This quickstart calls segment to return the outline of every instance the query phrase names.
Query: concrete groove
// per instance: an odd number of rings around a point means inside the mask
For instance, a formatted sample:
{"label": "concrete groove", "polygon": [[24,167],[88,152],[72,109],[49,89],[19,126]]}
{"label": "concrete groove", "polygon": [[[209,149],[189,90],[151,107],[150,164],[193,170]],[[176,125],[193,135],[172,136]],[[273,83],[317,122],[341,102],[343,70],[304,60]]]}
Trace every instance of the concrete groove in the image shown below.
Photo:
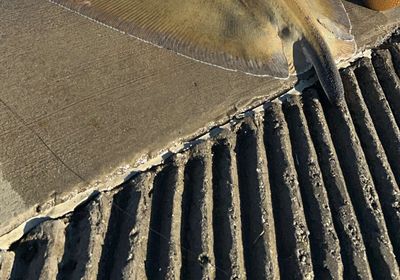
{"label": "concrete groove", "polygon": [[397,230],[400,228],[400,211],[392,205],[400,205],[400,193],[399,188],[389,164],[381,143],[374,129],[374,125],[363,100],[352,71],[350,70],[342,76],[343,78],[347,93],[352,92],[346,96],[348,105],[355,127],[360,138],[361,144],[369,166],[382,207],[395,254],[399,260],[399,243],[400,237]]}
{"label": "concrete groove", "polygon": [[[231,134],[228,140],[228,147],[231,147],[228,151],[229,155],[230,165],[228,166],[229,170],[229,174],[228,174],[230,182],[226,186],[231,194],[232,198],[232,202],[231,207],[227,210],[233,212],[231,218],[230,225],[233,242],[232,246],[234,249],[229,253],[231,253],[230,257],[233,261],[232,278],[245,278],[247,272],[245,269],[245,258],[242,243],[243,238],[243,234],[242,229],[243,229],[241,216],[242,216],[241,209],[241,204],[239,188],[239,182],[237,170],[237,160],[235,152],[236,146],[237,145],[236,141],[235,134]],[[216,234],[219,232],[215,232]]]}
{"label": "concrete groove", "polygon": [[278,254],[276,242],[276,236],[275,223],[273,215],[272,202],[271,189],[269,188],[270,184],[270,180],[268,172],[268,163],[266,151],[264,143],[264,119],[262,115],[260,115],[252,120],[256,129],[256,134],[257,170],[256,168],[259,185],[259,190],[260,202],[259,206],[261,210],[262,218],[263,231],[260,237],[264,244],[263,244],[266,251],[265,267],[266,275],[265,279],[279,279],[280,272],[279,271]]}
{"label": "concrete groove", "polygon": [[152,205],[156,206],[151,208],[151,213],[150,228],[148,242],[146,261],[146,274],[149,279],[157,279],[166,278],[168,273],[173,273],[171,265],[171,258],[174,252],[171,252],[173,242],[175,241],[172,232],[172,218],[173,210],[175,190],[175,186],[177,182],[178,168],[174,165],[167,165],[161,172],[157,174],[154,180],[154,183],[152,195]]}
{"label": "concrete groove", "polygon": [[364,243],[354,209],[349,196],[346,184],[341,167],[332,141],[331,134],[328,127],[320,101],[315,90],[309,90],[305,92],[304,110],[310,129],[310,133],[317,152],[319,162],[326,188],[332,213],[334,225],[339,239],[342,259],[344,268],[343,279],[372,279]]}
{"label": "concrete groove", "polygon": [[310,244],[315,276],[318,279],[340,279],[343,274],[343,268],[340,253],[340,245],[334,228],[328,199],[320,168],[317,160],[317,156],[311,140],[304,114],[302,110],[302,105],[299,96],[295,96],[291,101],[285,103],[284,110],[285,115],[289,128],[294,158],[299,179],[300,190],[304,205],[305,216],[310,232]]}
{"label": "concrete groove", "polygon": [[204,167],[204,179],[202,185],[203,200],[201,209],[202,211],[202,236],[203,250],[200,259],[204,271],[203,275],[203,279],[211,279],[215,278],[216,274],[215,263],[215,257],[213,251],[215,245],[214,241],[213,222],[213,210],[214,206],[213,201],[213,193],[212,182],[213,178],[212,165],[212,158],[211,145],[206,145],[204,149],[200,153],[202,156]]}
{"label": "concrete groove", "polygon": [[400,80],[399,73],[400,49],[398,43],[392,42],[381,49],[373,51],[371,58],[364,58],[342,71],[346,100],[337,107],[329,105],[318,84],[306,90],[302,94],[266,103],[264,110],[250,112],[230,126],[221,128],[219,133],[170,158],[162,165],[141,173],[117,189],[101,193],[63,218],[43,222],[11,247],[9,251],[0,253],[0,279],[275,279],[400,279],[400,238],[398,233],[400,226]]}
{"label": "concrete groove", "polygon": [[129,237],[132,230],[137,222],[136,219],[141,197],[141,191],[135,184],[131,184],[130,188],[123,189],[113,197],[110,219],[108,223],[107,233],[105,237],[100,263],[100,270],[98,279],[114,279],[121,278],[121,273],[123,269],[125,261],[128,259],[129,253]]}
{"label": "concrete groove", "polygon": [[397,73],[398,77],[400,77],[400,43],[394,43],[389,46],[389,49],[392,57],[393,63],[394,68],[396,73]]}
{"label": "concrete groove", "polygon": [[280,104],[274,101],[270,107],[266,109],[265,120],[265,142],[267,153],[271,183],[272,204],[276,226],[278,257],[280,268],[281,277],[285,279],[292,277],[304,279],[309,279],[313,278],[313,270],[311,258],[309,239],[309,233],[305,219],[302,201],[299,188],[299,184],[295,167],[293,160],[288,128]]}
{"label": "concrete groove", "polygon": [[253,279],[266,279],[268,274],[267,257],[267,249],[263,240],[263,236],[265,231],[264,227],[261,203],[260,187],[257,172],[257,146],[256,142],[255,129],[245,122],[239,130],[237,134],[237,143],[235,151],[237,158],[237,166],[239,181],[239,185],[242,225],[243,248],[245,260],[245,265],[248,278]]}
{"label": "concrete groove", "polygon": [[[146,259],[147,248],[149,232],[150,214],[150,200],[151,200],[149,195],[151,184],[154,179],[154,172],[148,172],[133,179],[133,184],[135,193],[135,197],[140,193],[139,203],[134,217],[129,211],[126,215],[127,220],[133,219],[136,223],[130,228],[129,239],[129,244],[125,244],[128,248],[129,252],[128,256],[123,266],[121,279],[131,279],[132,277],[136,279],[144,279],[146,276],[146,272],[144,264]],[[135,207],[135,200],[129,203],[128,211]]]}
{"label": "concrete groove", "polygon": [[398,126],[400,126],[400,111],[395,109],[400,107],[400,78],[396,74],[394,67],[394,62],[391,55],[389,51],[384,49],[385,50],[378,50],[373,53],[372,60],[373,65],[378,78],[387,99],[392,110],[392,112],[396,120]]}
{"label": "concrete groove", "polygon": [[[86,236],[89,241],[85,244],[87,247],[87,251],[85,257],[87,258],[87,262],[83,268],[81,276],[84,279],[96,279],[99,271],[100,260],[107,229],[107,225],[110,218],[112,203],[112,197],[108,194],[102,194],[97,201],[95,201],[88,206],[88,215],[86,216],[87,222],[89,228],[77,234]],[[70,250],[73,252],[76,248],[76,244],[71,244]],[[78,258],[74,260],[80,260],[78,255]],[[73,269],[73,273],[77,270]],[[76,263],[80,265],[79,261]]]}
{"label": "concrete groove", "polygon": [[229,279],[237,277],[243,277],[244,270],[243,265],[243,252],[238,246],[238,238],[240,241],[241,235],[236,232],[238,227],[237,223],[240,218],[236,204],[236,187],[231,167],[231,154],[230,143],[221,139],[212,147],[213,159],[213,211],[214,251],[215,259],[216,277],[219,279]]}
{"label": "concrete groove", "polygon": [[398,181],[400,174],[400,165],[398,164],[400,161],[400,130],[396,123],[391,109],[376,75],[371,62],[369,59],[362,59],[354,70],[362,95],[372,119],[377,133],[381,141],[384,148],[392,169]]}
{"label": "concrete groove", "polygon": [[342,103],[339,108],[334,108],[325,102],[323,102],[324,111],[326,112],[328,124],[343,172],[352,203],[353,203],[367,250],[367,255],[370,262],[372,275],[375,277],[381,277],[388,278],[392,277],[399,278],[399,273],[397,263],[394,257],[392,247],[388,235],[379,200],[371,174],[361,147],[359,138],[356,132],[346,104]]}
{"label": "concrete groove", "polygon": [[[205,175],[204,162],[200,157],[190,158],[185,168],[185,185],[183,193],[182,204],[181,240],[182,241],[181,252],[182,256],[181,277],[184,279],[201,279],[206,278],[207,270],[203,270],[201,258],[203,251],[205,251],[205,243],[206,239],[203,238],[204,228],[204,208],[205,200],[203,184]],[[208,261],[204,264],[207,265]]]}

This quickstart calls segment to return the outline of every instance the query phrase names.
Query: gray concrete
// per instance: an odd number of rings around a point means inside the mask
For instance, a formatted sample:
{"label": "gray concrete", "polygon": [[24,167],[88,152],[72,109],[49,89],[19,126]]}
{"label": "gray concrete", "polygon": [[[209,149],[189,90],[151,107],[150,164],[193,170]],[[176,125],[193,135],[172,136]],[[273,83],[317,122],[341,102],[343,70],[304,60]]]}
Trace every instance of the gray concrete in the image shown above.
{"label": "gray concrete", "polygon": [[[239,110],[277,96],[293,85],[294,80],[286,81],[255,77],[227,71],[192,61],[155,47],[102,26],[44,0],[2,0],[0,4],[0,139],[0,235],[9,231],[26,219],[65,200],[72,191],[83,190],[97,182],[101,186],[114,183],[107,178],[118,168],[127,164],[133,166],[143,153],[151,156],[177,139],[189,139],[205,125],[226,120]],[[400,21],[399,11],[392,12],[388,17],[346,2],[352,20],[357,41],[360,46],[373,45],[391,29],[395,20]]]}
{"label": "gray concrete", "polygon": [[341,73],[345,89],[345,101],[338,107],[330,106],[320,88],[308,88],[301,97],[296,94],[278,101],[267,102],[248,113],[246,117],[218,128],[220,133],[199,141],[194,147],[173,156],[166,163],[139,174],[119,188],[99,194],[67,216],[43,222],[14,244],[8,252],[0,251],[0,279],[280,279],[399,279],[400,239],[399,193],[400,171],[400,134],[398,130],[400,107],[395,105],[400,99],[400,79],[393,67],[400,52],[400,35],[390,48],[373,51],[372,58],[363,58]]}

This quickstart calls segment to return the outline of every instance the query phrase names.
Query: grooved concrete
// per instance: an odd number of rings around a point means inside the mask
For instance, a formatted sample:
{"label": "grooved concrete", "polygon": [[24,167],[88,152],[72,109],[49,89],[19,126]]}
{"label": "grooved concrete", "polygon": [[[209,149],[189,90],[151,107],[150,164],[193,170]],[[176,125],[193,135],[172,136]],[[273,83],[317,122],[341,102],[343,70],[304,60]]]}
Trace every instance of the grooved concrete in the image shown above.
{"label": "grooved concrete", "polygon": [[[121,182],[142,155],[147,153],[150,157],[177,139],[188,139],[202,128],[205,132],[207,124],[225,121],[237,111],[273,98],[293,86],[294,80],[282,81],[265,78],[258,78],[227,71],[192,61],[144,43],[92,22],[84,18],[45,1],[15,0],[2,0],[0,4],[0,59],[0,175],[1,204],[0,236],[14,228],[22,222],[70,199],[74,194],[94,185],[102,188],[114,186]],[[375,45],[392,27],[400,18],[399,12],[376,13],[351,3],[345,3],[353,23],[356,40],[361,47]],[[239,263],[233,270],[239,274],[245,270]],[[391,125],[398,119],[398,114],[393,114]],[[372,29],[365,19],[366,17],[374,24]],[[177,273],[176,268],[168,268],[171,273]]]}
{"label": "grooved concrete", "polygon": [[[244,118],[236,120],[209,139],[199,141],[197,145],[168,159],[166,163],[139,174],[117,189],[102,193],[63,218],[44,222],[12,246],[11,250],[0,253],[0,277],[14,279],[26,274],[27,279],[47,278],[66,279],[226,279],[239,278],[262,279],[399,279],[400,248],[399,235],[400,217],[399,162],[390,160],[397,156],[392,150],[399,127],[395,122],[383,122],[399,113],[400,108],[392,105],[389,98],[400,94],[398,89],[386,88],[387,78],[398,79],[393,66],[395,60],[387,51],[388,45],[372,52],[372,58],[362,58],[341,72],[345,88],[345,101],[338,107],[330,106],[319,85],[312,86],[300,95],[290,95],[286,98],[265,103],[264,110],[251,111]],[[375,62],[384,54],[386,59]],[[382,71],[382,66],[386,71],[385,80]]]}

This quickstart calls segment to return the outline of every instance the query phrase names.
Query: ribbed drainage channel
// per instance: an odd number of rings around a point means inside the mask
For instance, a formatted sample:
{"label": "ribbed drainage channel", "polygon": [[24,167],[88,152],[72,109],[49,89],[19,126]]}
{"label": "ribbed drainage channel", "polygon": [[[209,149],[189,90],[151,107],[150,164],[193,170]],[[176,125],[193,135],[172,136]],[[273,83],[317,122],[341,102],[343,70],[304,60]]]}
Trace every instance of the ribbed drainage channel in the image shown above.
{"label": "ribbed drainage channel", "polygon": [[224,130],[215,137],[173,157],[164,165],[138,175],[130,182],[115,191],[102,193],[67,217],[42,223],[0,257],[0,279],[9,279],[229,279],[238,278],[261,279],[400,279],[400,129],[400,44],[392,43],[387,47],[374,51],[371,58],[363,58],[341,73],[346,92],[346,102],[338,107],[330,107],[318,86],[306,90],[303,95],[268,103],[263,111],[246,117],[230,129]]}

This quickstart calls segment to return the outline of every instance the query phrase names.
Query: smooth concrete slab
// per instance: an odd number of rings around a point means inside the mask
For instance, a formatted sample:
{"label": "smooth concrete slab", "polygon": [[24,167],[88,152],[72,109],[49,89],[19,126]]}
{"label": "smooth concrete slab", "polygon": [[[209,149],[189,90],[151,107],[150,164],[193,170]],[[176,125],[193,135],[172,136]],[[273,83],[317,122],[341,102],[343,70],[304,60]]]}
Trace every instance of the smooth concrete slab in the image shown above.
{"label": "smooth concrete slab", "polygon": [[[91,187],[102,187],[113,186],[131,170],[146,154],[149,159],[178,139],[189,139],[214,124],[223,122],[239,111],[277,96],[293,86],[295,79],[286,81],[254,77],[224,70],[193,61],[112,30],[44,0],[2,0],[0,4],[0,215],[0,236],[14,228],[25,220],[67,200],[72,196]],[[389,32],[400,18],[399,10],[386,15],[368,10],[351,3],[345,3],[354,22],[354,33],[360,46],[373,45]]]}

